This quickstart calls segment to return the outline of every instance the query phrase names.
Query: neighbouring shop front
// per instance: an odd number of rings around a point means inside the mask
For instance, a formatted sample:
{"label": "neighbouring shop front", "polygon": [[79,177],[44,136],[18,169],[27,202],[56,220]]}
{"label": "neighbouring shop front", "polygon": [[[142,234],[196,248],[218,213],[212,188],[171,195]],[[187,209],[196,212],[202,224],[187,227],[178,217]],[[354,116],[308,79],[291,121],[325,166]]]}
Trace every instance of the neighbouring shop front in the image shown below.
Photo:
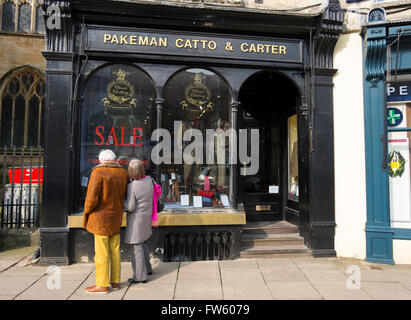
{"label": "neighbouring shop front", "polygon": [[411,21],[388,21],[384,8],[376,7],[369,12],[367,24],[364,28],[364,37],[366,42],[365,79],[365,101],[364,105],[367,173],[367,222],[366,226],[367,248],[367,260],[373,262],[394,264],[395,263],[409,263],[409,253],[411,234],[411,204],[410,171],[411,103]]}
{"label": "neighbouring shop front", "polygon": [[[284,15],[238,8],[227,10],[140,4],[116,1],[47,1],[45,5],[60,5],[64,14],[61,30],[47,30],[47,82],[45,144],[44,210],[41,223],[42,263],[63,263],[87,261],[93,258],[92,237],[80,227],[90,171],[98,162],[99,150],[113,149],[124,168],[133,157],[142,160],[148,173],[162,186],[165,209],[159,216],[159,227],[154,245],[164,248],[164,260],[232,259],[239,256],[241,228],[249,221],[275,221],[286,220],[296,225],[314,256],[334,256],[334,190],[332,76],[337,71],[332,68],[332,53],[343,23],[343,14],[338,1],[331,1],[322,13],[309,15]],[[129,259],[125,246],[123,259]]]}

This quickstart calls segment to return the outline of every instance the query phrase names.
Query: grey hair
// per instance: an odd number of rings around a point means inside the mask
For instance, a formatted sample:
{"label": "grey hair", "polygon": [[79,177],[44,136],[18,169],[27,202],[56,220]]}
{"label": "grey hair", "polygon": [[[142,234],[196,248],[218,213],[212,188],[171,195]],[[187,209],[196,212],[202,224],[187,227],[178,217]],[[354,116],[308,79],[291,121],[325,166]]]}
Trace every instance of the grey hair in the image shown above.
{"label": "grey hair", "polygon": [[112,150],[108,149],[100,151],[99,156],[99,160],[100,162],[107,161],[114,161],[116,159],[116,155]]}

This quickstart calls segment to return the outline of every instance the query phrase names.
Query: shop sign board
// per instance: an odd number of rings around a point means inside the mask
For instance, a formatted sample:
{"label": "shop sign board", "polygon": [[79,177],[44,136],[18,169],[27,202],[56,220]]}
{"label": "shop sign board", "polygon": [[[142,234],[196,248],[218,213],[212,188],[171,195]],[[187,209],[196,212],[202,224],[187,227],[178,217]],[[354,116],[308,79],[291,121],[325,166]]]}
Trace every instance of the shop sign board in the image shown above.
{"label": "shop sign board", "polygon": [[396,82],[390,83],[390,84],[387,88],[387,101],[389,102],[404,101],[411,101],[411,81],[406,81],[408,82]]}
{"label": "shop sign board", "polygon": [[87,31],[86,47],[85,50],[90,51],[116,52],[165,55],[186,56],[196,56],[216,58],[243,59],[265,61],[273,61],[297,63],[302,63],[302,40],[294,39],[288,39],[249,37],[225,36],[201,33],[181,33],[157,30],[114,28],[92,26],[88,26]]}

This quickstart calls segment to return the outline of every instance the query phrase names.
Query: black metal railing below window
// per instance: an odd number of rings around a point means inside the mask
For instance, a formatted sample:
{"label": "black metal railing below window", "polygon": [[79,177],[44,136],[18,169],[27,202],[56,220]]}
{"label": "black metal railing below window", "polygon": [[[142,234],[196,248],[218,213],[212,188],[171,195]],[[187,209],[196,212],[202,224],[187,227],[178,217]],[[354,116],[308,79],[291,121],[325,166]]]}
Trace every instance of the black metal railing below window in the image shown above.
{"label": "black metal railing below window", "polygon": [[234,233],[230,232],[171,232],[164,235],[164,261],[181,261],[216,260],[227,260],[234,259]]}
{"label": "black metal railing below window", "polygon": [[39,218],[41,214],[42,205],[43,167],[43,158],[44,150],[41,148],[28,148],[4,147],[1,156],[0,178],[1,184],[1,204],[0,225],[2,229],[7,228],[34,228],[39,226]]}

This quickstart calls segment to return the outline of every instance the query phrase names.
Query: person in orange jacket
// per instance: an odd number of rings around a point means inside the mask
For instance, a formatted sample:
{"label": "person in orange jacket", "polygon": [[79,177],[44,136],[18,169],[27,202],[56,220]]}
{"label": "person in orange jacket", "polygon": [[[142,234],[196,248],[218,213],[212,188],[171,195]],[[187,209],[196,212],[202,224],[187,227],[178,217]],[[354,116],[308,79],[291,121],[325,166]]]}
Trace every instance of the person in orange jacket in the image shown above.
{"label": "person in orange jacket", "polygon": [[128,172],[115,160],[116,156],[114,152],[110,150],[102,150],[99,155],[100,164],[93,169],[90,178],[88,186],[84,209],[83,228],[94,234],[95,248],[96,284],[85,289],[86,292],[92,294],[104,294],[109,292],[109,285],[114,290],[119,288],[121,269],[120,244],[120,232],[123,216],[123,202],[125,198],[129,179]]}

